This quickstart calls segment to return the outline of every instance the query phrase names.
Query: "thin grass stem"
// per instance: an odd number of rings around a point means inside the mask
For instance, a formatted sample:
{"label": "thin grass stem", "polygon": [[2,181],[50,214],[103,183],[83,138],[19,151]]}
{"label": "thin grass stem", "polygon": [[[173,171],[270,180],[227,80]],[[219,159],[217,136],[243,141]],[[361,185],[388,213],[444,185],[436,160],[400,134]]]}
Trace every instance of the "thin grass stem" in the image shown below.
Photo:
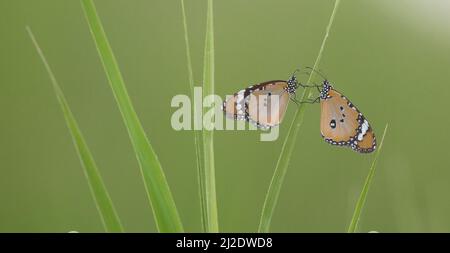
{"label": "thin grass stem", "polygon": [[365,204],[370,186],[373,179],[378,158],[381,151],[386,133],[388,128],[388,124],[386,124],[380,143],[377,149],[371,166],[358,200],[356,204],[352,218],[347,232],[350,233],[355,233],[357,230],[359,221],[361,216],[362,210]]}
{"label": "thin grass stem", "polygon": [[[194,130],[194,141],[196,161],[198,179],[199,187],[199,193],[201,216],[201,224],[203,232],[207,231],[206,225],[207,223],[207,215],[205,197],[206,190],[205,187],[205,180],[202,175],[203,171],[202,146],[203,146],[202,135],[200,131]],[[186,53],[187,64],[189,83],[191,98],[194,98],[194,80],[190,50],[188,32],[187,24],[185,7],[184,0],[181,0],[182,13]]]}
{"label": "thin grass stem", "polygon": [[[277,163],[263,206],[258,232],[269,232],[271,222],[274,212],[284,180],[297,139],[300,128],[303,123],[304,113],[306,108],[304,102],[298,106],[284,142]],[[320,47],[319,52],[314,64],[314,69],[318,68],[334,19],[340,2],[340,0],[336,0],[334,6],[332,13],[330,17],[322,43]],[[306,88],[302,94],[300,101],[303,101],[311,96],[312,92],[311,88]],[[314,72],[311,72],[308,79],[307,84],[311,82]]]}
{"label": "thin grass stem", "polygon": [[124,232],[121,223],[104,183],[94,159],[90,151],[79,127],[62,91],[50,66],[34,35],[29,27],[26,27],[27,32],[39,55],[49,76],[58,101],[63,113],[67,126],[72,137],[73,142],[79,157],[92,195],[96,206],[101,218],[104,228],[106,232]]}
{"label": "thin grass stem", "polygon": [[[203,150],[204,154],[203,157],[204,161],[203,168],[204,186],[205,188],[204,197],[206,205],[206,232],[219,232],[218,216],[216,194],[215,172],[214,151],[214,131],[205,129],[212,129],[211,125],[207,126],[207,125],[212,123],[205,121],[203,125],[202,138],[203,136]],[[203,90],[204,96],[213,95],[214,93],[214,37],[213,14],[213,0],[207,0],[207,21],[205,45],[204,57]],[[203,116],[207,112],[208,108],[204,107]]]}

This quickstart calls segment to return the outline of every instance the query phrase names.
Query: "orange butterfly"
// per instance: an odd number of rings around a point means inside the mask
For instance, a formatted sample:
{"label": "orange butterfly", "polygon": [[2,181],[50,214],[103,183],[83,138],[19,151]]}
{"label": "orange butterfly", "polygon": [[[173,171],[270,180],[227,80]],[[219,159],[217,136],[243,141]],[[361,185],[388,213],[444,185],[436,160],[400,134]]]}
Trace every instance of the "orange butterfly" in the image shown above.
{"label": "orange butterfly", "polygon": [[295,93],[298,87],[303,85],[298,82],[295,74],[299,70],[296,70],[287,81],[281,80],[273,80],[253,85],[236,93],[222,104],[222,109],[227,117],[237,120],[245,120],[257,126],[257,128],[264,129],[269,129],[280,124],[284,117],[288,104],[289,100],[296,102]]}
{"label": "orange butterfly", "polygon": [[[318,72],[324,79],[322,86],[314,85],[303,85],[297,81],[295,74],[298,70],[297,69],[287,81],[279,80],[275,80],[253,85],[236,93],[230,98],[223,103],[222,108],[226,116],[238,120],[245,120],[252,123],[261,129],[268,129],[280,124],[287,109],[289,99],[297,103],[313,103],[320,102],[321,106],[321,120],[320,124],[321,134],[325,141],[333,145],[342,146],[347,146],[360,153],[368,153],[373,152],[376,148],[376,142],[375,135],[368,121],[358,109],[344,96],[339,92],[333,88],[329,81],[319,72]],[[313,100],[300,101],[295,100],[296,90],[300,87],[317,87],[320,93],[319,97]],[[270,110],[272,101],[275,96],[279,102],[275,110]],[[264,104],[260,103],[264,98]],[[306,67],[314,71],[314,69]]]}
{"label": "orange butterfly", "polygon": [[[321,108],[321,115],[320,126],[321,134],[325,141],[333,145],[343,146],[347,146],[360,153],[372,153],[376,148],[376,139],[373,130],[368,121],[352,102],[339,92],[333,88],[329,81],[321,73],[316,71],[319,74],[324,78],[321,89],[316,85],[317,88],[320,92],[320,96],[310,103],[314,103],[320,100]],[[307,67],[314,71],[314,69]]]}

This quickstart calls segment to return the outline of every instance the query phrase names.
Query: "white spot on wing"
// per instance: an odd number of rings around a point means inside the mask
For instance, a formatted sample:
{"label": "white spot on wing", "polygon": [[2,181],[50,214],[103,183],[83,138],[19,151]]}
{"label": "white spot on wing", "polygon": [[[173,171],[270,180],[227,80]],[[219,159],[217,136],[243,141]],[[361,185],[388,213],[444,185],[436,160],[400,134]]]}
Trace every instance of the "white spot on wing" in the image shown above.
{"label": "white spot on wing", "polygon": [[367,120],[364,120],[364,121],[361,128],[361,134],[364,135],[367,131],[369,127],[369,122],[368,124]]}
{"label": "white spot on wing", "polygon": [[361,126],[361,131],[358,135],[357,137],[358,141],[362,141],[363,137],[366,133],[369,128],[369,124],[367,120],[364,120],[363,124]]}
{"label": "white spot on wing", "polygon": [[363,137],[363,133],[358,134],[358,138],[357,136],[358,141],[362,141]]}

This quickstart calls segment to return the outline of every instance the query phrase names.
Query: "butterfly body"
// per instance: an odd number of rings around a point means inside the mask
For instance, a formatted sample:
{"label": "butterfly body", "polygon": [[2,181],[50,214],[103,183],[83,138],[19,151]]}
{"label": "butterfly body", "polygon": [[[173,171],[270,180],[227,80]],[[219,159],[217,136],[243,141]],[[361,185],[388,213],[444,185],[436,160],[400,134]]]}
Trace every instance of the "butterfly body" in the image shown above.
{"label": "butterfly body", "polygon": [[375,135],[368,121],[358,109],[343,95],[334,89],[328,81],[324,80],[320,94],[321,114],[321,120],[320,124],[321,134],[325,141],[333,145],[344,146],[349,146],[354,150],[361,153],[368,153],[373,152],[376,148],[376,142]]}

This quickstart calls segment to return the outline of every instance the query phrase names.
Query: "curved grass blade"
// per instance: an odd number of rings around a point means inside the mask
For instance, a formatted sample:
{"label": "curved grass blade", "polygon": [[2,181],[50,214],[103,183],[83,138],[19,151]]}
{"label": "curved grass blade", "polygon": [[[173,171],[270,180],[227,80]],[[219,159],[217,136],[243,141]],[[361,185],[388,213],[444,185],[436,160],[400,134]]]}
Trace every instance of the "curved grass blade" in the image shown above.
{"label": "curved grass blade", "polygon": [[26,26],[26,29],[48,73],[59,103],[63,112],[66,123],[71,134],[73,142],[81,161],[89,186],[104,227],[106,232],[123,232],[122,226],[108,193],[93,157],[88,147],[61,89],[49,65],[30,28]]}
{"label": "curved grass blade", "polygon": [[92,35],[111,87],[128,132],[131,141],[138,160],[146,189],[148,197],[150,201],[157,227],[160,232],[183,232],[183,227],[177,209],[160,163],[145,133],[131,102],[118,65],[108,41],[94,4],[92,0],[81,0],[82,4]]}
{"label": "curved grass blade", "polygon": [[[204,165],[203,169],[204,183],[205,188],[204,197],[206,205],[206,214],[207,220],[206,224],[207,232],[219,232],[218,215],[216,197],[215,175],[214,152],[214,147],[213,130],[209,131],[203,128],[202,134],[203,138]],[[204,57],[203,87],[203,91],[206,96],[214,94],[214,38],[213,15],[213,0],[208,0],[207,15],[207,22]],[[205,107],[203,116],[207,110]]]}
{"label": "curved grass blade", "polygon": [[[300,128],[303,123],[303,119],[305,110],[305,104],[300,104],[295,113],[294,118],[290,126],[286,137],[283,143],[282,149],[266,196],[261,216],[258,232],[269,232],[270,225],[284,179],[297,138]],[[313,69],[317,69],[319,65],[327,39],[337,10],[340,2],[340,0],[336,0],[321,46],[317,57],[315,61]],[[300,101],[302,101],[306,98],[311,96],[311,88],[305,88]],[[309,76],[307,83],[311,82],[314,72],[312,72]]]}
{"label": "curved grass blade", "polygon": [[361,192],[358,200],[355,207],[354,213],[351,220],[350,224],[348,228],[348,233],[352,233],[356,232],[360,218],[367,196],[375,171],[377,160],[382,148],[383,142],[388,128],[388,124],[386,124],[379,147],[378,148],[375,155],[367,177],[364,185]]}
{"label": "curved grass blade", "polygon": [[[201,218],[202,230],[203,232],[207,231],[207,226],[206,228],[207,220],[207,215],[205,197],[206,192],[204,179],[203,172],[203,168],[202,147],[203,145],[201,132],[194,130],[194,144],[195,148],[196,162],[198,177],[199,189],[199,193],[201,213]],[[188,71],[189,83],[191,98],[195,97],[194,96],[194,81],[190,51],[186,15],[184,0],[181,0],[182,15],[183,21],[184,35],[186,51],[187,67]]]}

